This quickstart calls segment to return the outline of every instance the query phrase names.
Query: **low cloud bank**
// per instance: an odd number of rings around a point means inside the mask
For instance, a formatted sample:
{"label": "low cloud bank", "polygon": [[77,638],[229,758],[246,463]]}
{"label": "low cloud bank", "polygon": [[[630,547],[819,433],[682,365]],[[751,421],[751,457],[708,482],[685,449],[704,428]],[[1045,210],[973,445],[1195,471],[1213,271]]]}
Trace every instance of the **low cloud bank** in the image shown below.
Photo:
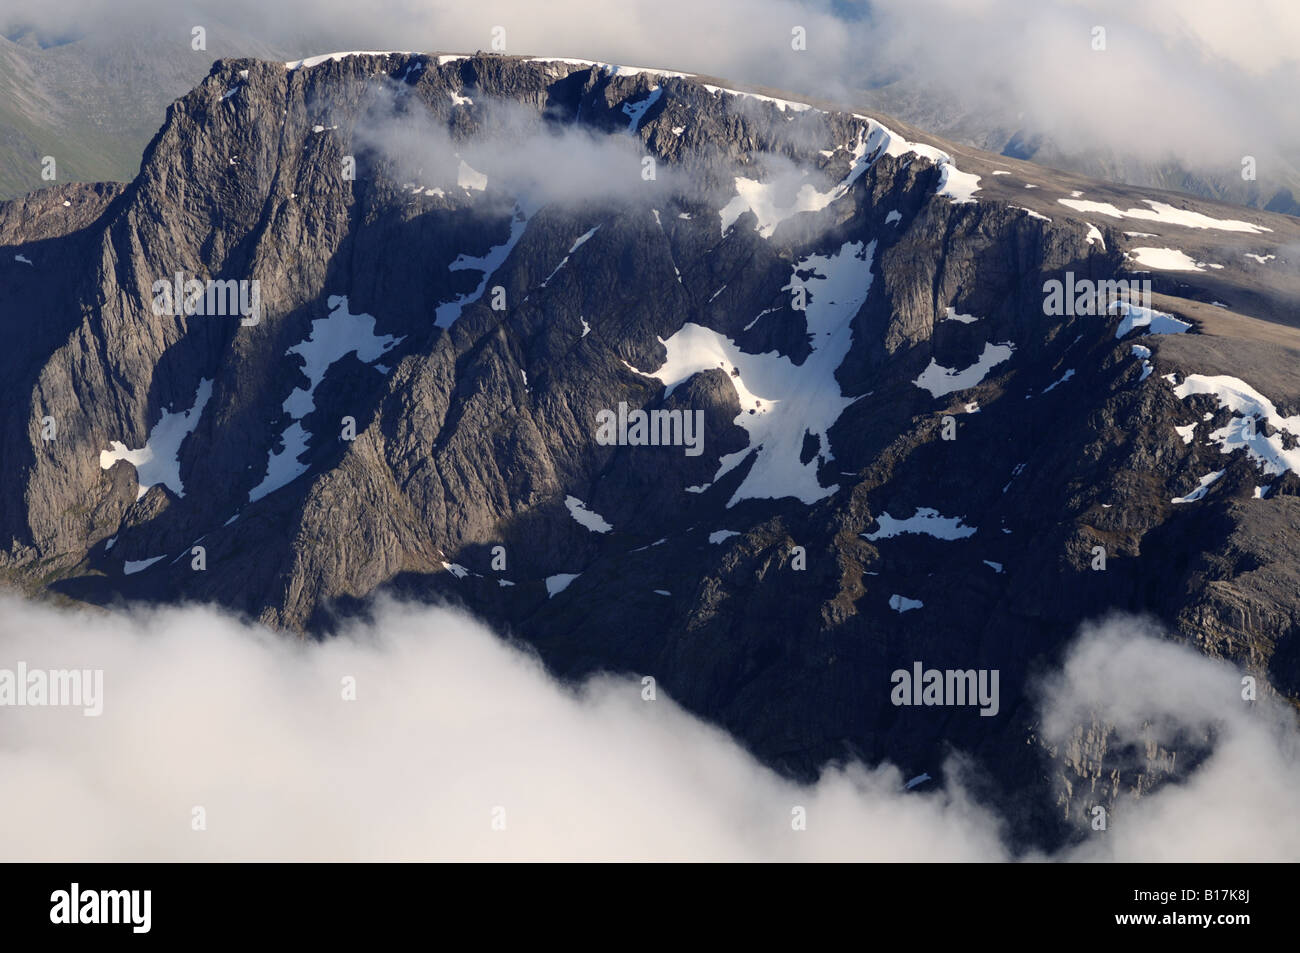
{"label": "low cloud bank", "polygon": [[[941,790],[904,792],[904,776],[893,766],[835,768],[810,787],[787,782],[759,764],[722,732],[692,717],[663,695],[646,702],[637,680],[601,676],[574,690],[555,682],[536,659],[458,611],[384,602],[371,620],[323,643],[300,643],[202,607],[92,615],[7,599],[0,602],[0,667],[104,669],[103,713],[89,718],[77,707],[0,707],[0,859],[450,859],[1009,860],[995,806],[976,804],[957,780]],[[1299,773],[1294,725],[1261,702],[1249,707],[1239,700],[1239,672],[1153,637],[1136,623],[1120,620],[1089,630],[1046,691],[1045,733],[1065,738],[1075,718],[1103,710],[1122,736],[1216,727],[1215,750],[1187,782],[1116,810],[1109,831],[1059,859],[1300,859],[1300,835],[1290,822]],[[800,808],[807,829],[793,829]]]}

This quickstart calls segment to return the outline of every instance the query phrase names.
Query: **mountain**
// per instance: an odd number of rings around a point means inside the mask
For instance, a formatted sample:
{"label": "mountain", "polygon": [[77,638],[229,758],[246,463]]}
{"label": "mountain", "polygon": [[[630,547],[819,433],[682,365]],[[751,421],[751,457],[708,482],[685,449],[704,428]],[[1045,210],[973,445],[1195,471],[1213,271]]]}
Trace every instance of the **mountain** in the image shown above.
{"label": "mountain", "polygon": [[[793,777],[812,778],[828,761],[885,759],[934,776],[951,750],[974,757],[1025,846],[1082,837],[1091,807],[1180,776],[1209,740],[1192,736],[1179,752],[1115,750],[1101,713],[1063,750],[1040,742],[1031,686],[1085,623],[1117,610],[1149,614],[1207,655],[1234,660],[1292,703],[1300,696],[1300,385],[1297,381],[1300,220],[1168,193],[1117,186],[944,142],[897,122],[678,73],[528,57],[358,53],[285,63],[221,59],[194,90],[172,105],[130,185],[61,184],[0,205],[0,318],[11,344],[0,357],[5,405],[0,570],[10,587],[61,602],[110,607],[122,600],[211,602],[298,636],[325,636],[381,592],[460,605],[531,646],[563,677],[610,669],[646,677]],[[917,664],[1000,673],[997,711],[893,704],[890,674]],[[1134,298],[1095,309],[1084,282],[1133,282]],[[214,314],[184,314],[189,281],[216,285]]]}
{"label": "mountain", "polygon": [[[192,48],[190,19],[177,10],[150,17],[146,24],[102,22],[80,34],[51,36],[31,29],[12,29],[0,38],[0,198],[15,198],[51,184],[43,175],[53,174],[55,182],[130,181],[139,169],[140,152],[156,132],[170,102],[202,80],[214,58],[236,52],[268,58],[280,55],[277,48],[241,31],[206,19],[208,25],[201,51]],[[42,162],[47,156],[56,160],[52,171]]]}

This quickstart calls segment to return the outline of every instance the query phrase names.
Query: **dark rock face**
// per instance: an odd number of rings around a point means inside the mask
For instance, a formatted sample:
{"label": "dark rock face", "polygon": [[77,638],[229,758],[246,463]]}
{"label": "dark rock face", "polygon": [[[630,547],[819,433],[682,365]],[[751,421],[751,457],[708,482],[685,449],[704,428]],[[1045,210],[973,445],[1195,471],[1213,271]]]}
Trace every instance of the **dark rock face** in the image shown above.
{"label": "dark rock face", "polygon": [[[1227,455],[1205,435],[1235,418],[1209,394],[1180,397],[1164,375],[1258,375],[1281,418],[1300,413],[1300,387],[1275,368],[1296,355],[1290,336],[1239,364],[1224,334],[1117,335],[1119,316],[1045,316],[1043,282],[1066,273],[1095,280],[1126,277],[1123,229],[995,202],[944,198],[945,166],[860,118],[712,91],[694,79],[506,57],[350,57],[295,69],[254,61],[219,61],[203,84],[173,106],[131,186],[65,186],[0,206],[0,319],[5,327],[0,569],[11,586],[81,602],[209,600],[295,633],[323,633],[378,591],[459,603],[532,644],[566,677],[604,669],[654,676],[667,693],[730,730],[770,764],[805,778],[837,758],[885,759],[931,774],[948,750],[972,753],[1016,814],[1020,839],[1051,842],[1083,829],[1088,806],[1152,781],[1109,769],[1104,726],[1090,726],[1068,752],[1038,746],[1028,685],[1085,622],[1115,609],[1152,614],[1204,652],[1238,661],[1293,699],[1300,696],[1300,503],[1295,472],[1267,474],[1241,449]],[[581,155],[537,146],[577,129],[597,148],[618,144],[589,200],[537,198],[584,168],[543,167],[529,202],[465,164],[454,182],[420,176],[460,147],[536,150],[542,164]],[[890,674],[914,663],[1000,671],[1000,711],[891,705]],[[175,277],[260,282],[258,315],[155,314],[154,298]],[[598,440],[599,414],[621,407],[701,420],[700,451]],[[783,167],[799,168],[775,207],[820,195],[774,225],[760,198],[735,207],[738,177],[768,183]],[[1184,275],[1154,279],[1160,307],[1198,324],[1209,292]],[[1295,238],[1276,217],[1206,205],[1212,215],[1268,224],[1267,244]],[[535,120],[536,130],[493,129],[498,103]],[[396,147],[382,131],[417,127],[431,135]],[[1173,504],[1222,469],[1201,499]],[[149,444],[153,460],[125,456]]]}

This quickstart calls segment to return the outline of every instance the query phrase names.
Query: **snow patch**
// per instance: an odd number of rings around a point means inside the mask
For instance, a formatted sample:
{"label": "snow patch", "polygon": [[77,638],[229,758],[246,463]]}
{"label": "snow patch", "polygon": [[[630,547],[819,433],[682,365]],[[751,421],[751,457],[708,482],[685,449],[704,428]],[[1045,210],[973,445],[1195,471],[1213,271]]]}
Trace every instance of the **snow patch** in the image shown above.
{"label": "snow patch", "polygon": [[[810,255],[794,263],[791,283],[781,290],[792,290],[799,281],[809,291],[806,320],[811,352],[800,366],[775,351],[758,354],[745,353],[726,335],[690,322],[662,342],[668,354],[663,365],[651,373],[632,371],[663,381],[669,393],[696,373],[715,368],[724,369],[739,398],[740,412],[733,422],[749,433],[748,447],[723,457],[712,483],[753,455],[754,463],[727,505],[731,506],[744,499],[777,499],[791,496],[810,504],[834,493],[839,486],[822,487],[817,478],[818,465],[832,460],[827,433],[853,399],[844,396],[834,374],[849,350],[852,337],[851,321],[866,299],[872,283],[871,269],[876,242],[864,246],[861,242],[846,242],[833,256]],[[806,432],[817,438],[821,449],[807,464],[800,462]]]}
{"label": "snow patch", "polygon": [[[800,112],[815,109],[809,104],[767,96],[761,94],[704,84],[705,89],[714,94],[724,94],[752,99],[773,104],[782,112],[789,111]],[[823,110],[813,110],[819,112]]]}
{"label": "snow patch", "polygon": [[1059,203],[1080,212],[1094,212],[1116,218],[1129,218],[1153,221],[1162,224],[1176,225],[1191,228],[1253,233],[1272,232],[1269,228],[1238,220],[1216,219],[1198,212],[1177,208],[1154,200],[1142,200],[1150,209],[1132,208],[1123,211],[1110,203],[1071,199],[1057,199]]}
{"label": "snow patch", "polygon": [[[580,247],[591,238],[600,227],[598,224],[578,238],[573,244],[566,255],[556,267],[541,284],[541,287],[546,287],[549,282],[567,263],[571,255]],[[584,328],[586,327],[586,322],[584,321]]]}
{"label": "snow patch", "polygon": [[470,293],[459,295],[456,299],[439,305],[435,311],[435,325],[444,328],[450,327],[461,314],[465,306],[478,300],[484,292],[492,275],[504,262],[523,235],[528,223],[528,215],[516,204],[511,220],[510,234],[503,244],[492,247],[481,257],[469,257],[462,253],[448,267],[448,271],[472,270],[481,272],[483,277],[476,289]]}
{"label": "snow patch", "polygon": [[1222,454],[1244,448],[1253,462],[1269,475],[1280,474],[1288,470],[1300,473],[1300,446],[1287,451],[1279,432],[1267,437],[1258,421],[1263,420],[1275,431],[1286,431],[1294,437],[1300,437],[1300,414],[1282,418],[1273,402],[1240,379],[1227,376],[1193,375],[1187,376],[1182,384],[1174,387],[1175,395],[1184,400],[1195,394],[1211,394],[1217,399],[1219,408],[1228,408],[1234,416],[1225,426],[1209,433],[1209,440],[1220,445]]}
{"label": "snow patch", "polygon": [[1180,504],[1193,502],[1201,500],[1206,495],[1209,487],[1227,472],[1222,470],[1205,475],[1200,478],[1199,486],[1189,494],[1185,496],[1173,498],[1171,502],[1175,504]]}
{"label": "snow patch", "polygon": [[585,69],[598,68],[608,75],[630,77],[642,74],[646,74],[666,77],[687,78],[693,77],[694,74],[645,67],[627,66],[573,58],[535,57],[526,60],[530,62],[570,65]]}
{"label": "snow patch", "polygon": [[1142,360],[1142,367],[1138,382],[1139,383],[1147,379],[1153,371],[1153,367],[1149,360],[1151,356],[1152,352],[1149,348],[1139,344],[1133,344],[1131,347],[1131,353]]}
{"label": "snow patch", "polygon": [[992,368],[1010,359],[1014,352],[1014,345],[1009,342],[1001,344],[986,342],[983,351],[975,363],[964,369],[950,369],[940,365],[932,358],[929,365],[913,383],[917,386],[929,391],[936,398],[973,387],[982,382]]}
{"label": "snow patch", "polygon": [[441,564],[443,568],[454,576],[459,579],[464,579],[470,574],[467,568],[455,563],[450,563],[443,561]]}
{"label": "snow patch", "polygon": [[1159,335],[1184,333],[1191,329],[1192,325],[1168,314],[1122,301],[1118,301],[1111,304],[1111,311],[1118,311],[1123,317],[1116,331],[1115,338],[1120,340],[1135,328],[1145,328],[1147,334]]}
{"label": "snow patch", "polygon": [[182,412],[165,411],[150,431],[143,448],[130,450],[121,441],[110,441],[111,450],[100,451],[99,462],[102,469],[108,470],[119,460],[125,460],[136,468],[138,482],[137,499],[142,498],[152,486],[160,484],[167,486],[178,497],[184,497],[184,489],[180,474],[179,452],[184,439],[194,431],[202,412],[212,393],[213,380],[203,378],[198,385],[194,401],[189,410]]}
{"label": "snow patch", "polygon": [[645,114],[662,96],[662,88],[656,85],[643,100],[635,103],[625,103],[622,107],[622,112],[629,117],[628,127],[627,131],[632,134],[636,133],[640,123]]}
{"label": "snow patch", "polygon": [[911,610],[922,608],[924,604],[922,601],[908,598],[898,594],[894,594],[890,596],[889,604],[890,608],[901,614]]}
{"label": "snow patch", "polygon": [[309,465],[299,462],[299,458],[307,449],[311,434],[302,427],[301,420],[315,410],[314,393],[331,366],[346,355],[354,353],[362,363],[372,364],[405,338],[375,334],[375,318],[368,314],[350,313],[347,296],[334,295],[326,299],[331,312],[326,318],[313,320],[307,339],[285,351],[285,355],[297,354],[305,360],[300,372],[308,378],[307,388],[297,387],[281,405],[293,421],[282,434],[283,449],[269,455],[265,478],[249,492],[249,501],[253,502],[282,487],[307,471]]}
{"label": "snow patch", "polygon": [[777,308],[768,308],[756,315],[741,331],[749,331],[763,316],[781,310]]}
{"label": "snow patch", "polygon": [[[345,51],[318,55],[295,61],[285,62],[284,66],[288,70],[292,71],[302,68],[311,68],[328,61],[336,61],[355,56],[379,56],[418,55],[408,51]],[[446,57],[439,57],[440,63]],[[452,59],[459,59],[464,57],[452,57]]]}
{"label": "snow patch", "polygon": [[165,558],[166,554],[159,556],[136,561],[125,561],[123,570],[125,575],[129,575],[137,573],[146,569],[150,566]]}
{"label": "snow patch", "polygon": [[976,201],[973,196],[975,192],[980,190],[979,183],[980,177],[972,173],[961,172],[950,160],[941,164],[941,175],[937,195],[947,197],[955,204],[967,203]]}
{"label": "snow patch", "polygon": [[942,517],[937,510],[929,508],[918,508],[913,516],[902,520],[892,517],[887,511],[878,516],[879,527],[875,532],[861,534],[863,538],[872,541],[891,538],[906,534],[926,535],[943,540],[956,540],[973,536],[977,531],[976,527],[962,525],[962,517]]}
{"label": "snow patch", "polygon": [[556,595],[565,590],[581,573],[559,573],[546,578],[545,583],[548,594],[548,598],[552,598]]}
{"label": "snow patch", "polygon": [[1060,385],[1071,379],[1075,374],[1075,370],[1071,369],[1065,372],[1063,376],[1043,390],[1042,394],[1046,394],[1050,392]]}
{"label": "snow patch", "polygon": [[1170,271],[1203,271],[1203,267],[1183,251],[1170,248],[1141,247],[1132,249],[1129,256],[1141,265],[1159,270]]}
{"label": "snow patch", "polygon": [[1010,207],[1026,212],[1030,217],[1039,219],[1050,223],[1052,219],[1033,210],[1025,207],[1015,206]]}
{"label": "snow patch", "polygon": [[583,501],[570,495],[565,498],[565,504],[574,520],[590,531],[603,534],[611,531],[613,527],[598,514],[588,509]]}

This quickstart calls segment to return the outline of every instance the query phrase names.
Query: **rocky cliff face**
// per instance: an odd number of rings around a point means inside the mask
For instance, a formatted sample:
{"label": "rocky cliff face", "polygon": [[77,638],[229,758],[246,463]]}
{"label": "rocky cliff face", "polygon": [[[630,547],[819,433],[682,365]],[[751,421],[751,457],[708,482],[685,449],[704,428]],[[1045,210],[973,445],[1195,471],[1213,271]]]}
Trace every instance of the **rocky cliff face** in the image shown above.
{"label": "rocky cliff face", "polygon": [[[1065,750],[1038,744],[1029,687],[1084,622],[1116,609],[1151,614],[1207,653],[1236,660],[1287,696],[1299,696],[1300,387],[1294,375],[1297,222],[1281,216],[1117,189],[955,148],[861,116],[727,90],[712,80],[564,61],[396,54],[357,55],[293,64],[225,60],[170,112],[129,187],[66,186],[0,206],[0,316],[6,333],[0,566],[9,585],[73,602],[209,600],[293,633],[324,633],[380,591],[458,603],[530,643],[563,675],[610,669],[655,677],[661,689],[735,733],[771,764],[805,777],[836,758],[887,759],[932,775],[950,749],[975,755],[1001,798],[1019,804],[1024,840],[1055,841],[1085,827],[1088,808],[1153,782],[1169,753],[1141,752],[1135,771],[1109,763],[1104,725],[1087,725]],[[893,705],[890,673],[914,664],[1000,672],[999,710]],[[1045,282],[1147,279],[1156,292],[1150,308],[1051,314]],[[1136,272],[1172,244],[1190,267]]]}

